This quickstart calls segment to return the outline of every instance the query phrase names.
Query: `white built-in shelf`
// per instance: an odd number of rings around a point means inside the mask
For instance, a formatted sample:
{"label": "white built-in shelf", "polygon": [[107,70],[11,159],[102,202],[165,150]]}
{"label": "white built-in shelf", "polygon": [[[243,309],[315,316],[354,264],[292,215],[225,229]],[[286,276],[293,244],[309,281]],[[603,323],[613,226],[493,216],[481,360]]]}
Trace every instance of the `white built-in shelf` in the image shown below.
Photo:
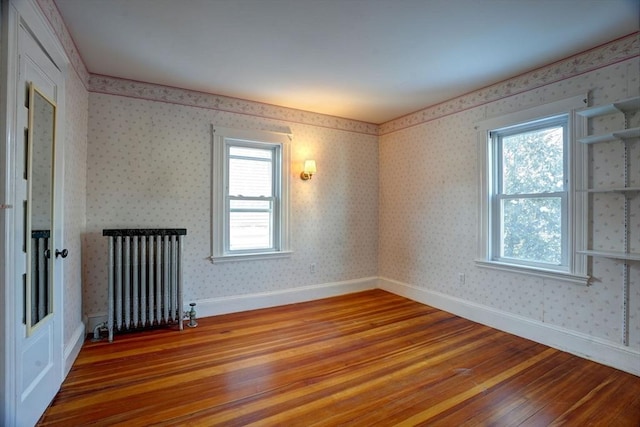
{"label": "white built-in shelf", "polygon": [[[631,142],[637,141],[640,136],[640,127],[630,128],[630,113],[640,111],[640,95],[629,99],[605,105],[585,108],[575,113],[588,120],[596,117],[624,113],[624,123],[621,129],[614,130],[613,132],[601,135],[586,135],[576,140],[583,144],[593,144],[614,141],[624,144],[624,183],[629,184],[629,163],[627,159],[630,154]],[[627,261],[640,261],[640,253],[628,253],[629,247],[627,240],[631,237],[630,227],[628,223],[634,216],[630,213],[631,207],[630,200],[640,194],[640,187],[632,187],[626,186],[621,188],[600,189],[596,188],[582,190],[588,193],[618,193],[624,195],[624,231],[625,251],[605,251],[588,249],[576,251],[577,253],[592,257],[599,257],[623,261],[625,266],[623,277],[623,289],[622,293],[623,305],[623,314],[622,341],[624,345],[629,345],[628,323],[630,318],[629,311],[629,290],[630,282]]]}
{"label": "white built-in shelf", "polygon": [[590,107],[577,111],[576,113],[584,117],[590,118],[620,112],[634,111],[640,109],[640,97],[635,97],[625,100],[600,106]]}
{"label": "white built-in shelf", "polygon": [[593,135],[578,139],[578,142],[585,144],[590,144],[613,141],[620,140],[624,141],[627,140],[640,137],[640,127],[620,130],[606,134],[600,135]]}
{"label": "white built-in shelf", "polygon": [[621,187],[617,188],[601,189],[591,188],[593,189],[579,190],[579,191],[591,193],[625,193],[640,192],[640,187]]}
{"label": "white built-in shelf", "polygon": [[590,256],[607,258],[620,260],[631,261],[640,261],[640,254],[636,253],[631,253],[610,251],[590,250],[584,250],[580,251],[576,251],[580,254],[588,255]]}

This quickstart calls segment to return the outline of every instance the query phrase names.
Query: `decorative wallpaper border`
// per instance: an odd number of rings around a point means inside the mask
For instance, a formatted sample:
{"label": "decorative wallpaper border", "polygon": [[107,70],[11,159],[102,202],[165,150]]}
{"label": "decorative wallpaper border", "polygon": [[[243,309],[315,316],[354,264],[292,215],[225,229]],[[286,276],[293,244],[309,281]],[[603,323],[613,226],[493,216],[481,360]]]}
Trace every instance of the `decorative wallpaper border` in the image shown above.
{"label": "decorative wallpaper border", "polygon": [[378,125],[359,121],[295,109],[235,98],[143,82],[95,74],[91,74],[89,80],[89,91],[92,92],[124,96],[216,110],[258,117],[285,121],[371,135],[378,135]]}
{"label": "decorative wallpaper border", "polygon": [[556,62],[477,90],[384,123],[380,125],[252,101],[172,87],[93,74],[88,71],[64,22],[54,0],[36,0],[63,46],[74,68],[89,91],[192,106],[316,126],[372,135],[383,135],[411,127],[553,83],[629,59],[640,56],[640,32],[636,32]]}
{"label": "decorative wallpaper border", "polygon": [[72,65],[86,89],[87,88],[90,74],[87,69],[69,32],[63,20],[56,4],[54,0],[36,0],[45,17],[49,23],[52,29],[60,41]]}
{"label": "decorative wallpaper border", "polygon": [[503,98],[532,90],[550,84],[636,57],[640,55],[640,31],[626,36],[559,61],[460,96],[384,123],[379,126],[379,134],[383,135],[411,127],[449,115],[499,100]]}
{"label": "decorative wallpaper border", "polygon": [[117,95],[205,108],[259,117],[286,121],[372,135],[378,135],[378,125],[349,119],[246,100],[149,83],[129,80],[90,73],[87,69],[70,34],[54,0],[36,0],[39,6],[54,32],[59,39],[73,67],[88,91]]}

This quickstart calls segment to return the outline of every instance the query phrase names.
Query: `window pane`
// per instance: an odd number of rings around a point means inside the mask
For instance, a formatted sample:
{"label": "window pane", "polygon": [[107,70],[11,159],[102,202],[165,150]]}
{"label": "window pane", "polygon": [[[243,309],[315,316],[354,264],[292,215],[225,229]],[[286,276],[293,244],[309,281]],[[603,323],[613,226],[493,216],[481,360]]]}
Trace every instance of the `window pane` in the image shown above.
{"label": "window pane", "polygon": [[229,150],[230,156],[250,157],[254,158],[267,159],[271,160],[273,157],[273,150],[257,148],[246,147],[238,146],[230,146]]}
{"label": "window pane", "polygon": [[258,210],[271,211],[271,200],[264,200],[266,201],[258,200],[230,200],[230,211],[245,210],[250,210],[254,211]]}
{"label": "window pane", "polygon": [[503,194],[530,194],[534,193],[564,191],[563,127],[555,126],[547,128],[535,130],[502,137],[502,170]]}
{"label": "window pane", "polygon": [[231,212],[229,224],[229,246],[230,250],[260,249],[268,249],[273,247],[271,238],[272,237],[271,214],[268,212]]}
{"label": "window pane", "polygon": [[272,196],[272,161],[229,158],[229,195],[236,196],[241,195],[249,197],[255,197],[264,196],[268,197]]}
{"label": "window pane", "polygon": [[562,213],[561,197],[552,198],[535,198],[502,200],[501,209],[502,220],[501,247],[501,257],[517,259],[527,261],[534,261],[559,265],[562,259],[562,227],[561,223]]}

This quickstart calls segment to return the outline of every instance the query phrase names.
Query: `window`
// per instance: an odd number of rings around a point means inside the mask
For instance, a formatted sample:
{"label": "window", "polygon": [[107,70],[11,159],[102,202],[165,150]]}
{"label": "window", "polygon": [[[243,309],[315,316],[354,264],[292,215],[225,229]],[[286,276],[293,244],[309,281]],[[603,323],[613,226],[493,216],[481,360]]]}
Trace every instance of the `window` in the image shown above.
{"label": "window", "polygon": [[575,188],[584,188],[586,177],[582,166],[586,152],[573,136],[576,129],[585,124],[577,121],[574,110],[583,107],[585,95],[483,121],[478,125],[480,182],[478,258],[476,262],[479,266],[523,273],[586,284],[588,280],[585,257],[576,253],[575,248],[581,246],[586,236],[584,215],[587,200],[583,192],[578,192]]}
{"label": "window", "polygon": [[491,259],[516,264],[536,265],[547,268],[567,269],[567,209],[568,194],[567,163],[567,133],[568,115],[526,123],[490,132],[493,176],[491,192]]}
{"label": "window", "polygon": [[285,134],[262,131],[246,131],[212,127],[213,141],[213,161],[212,186],[213,190],[212,217],[212,262],[284,256],[289,253],[288,224],[288,196],[289,134]]}

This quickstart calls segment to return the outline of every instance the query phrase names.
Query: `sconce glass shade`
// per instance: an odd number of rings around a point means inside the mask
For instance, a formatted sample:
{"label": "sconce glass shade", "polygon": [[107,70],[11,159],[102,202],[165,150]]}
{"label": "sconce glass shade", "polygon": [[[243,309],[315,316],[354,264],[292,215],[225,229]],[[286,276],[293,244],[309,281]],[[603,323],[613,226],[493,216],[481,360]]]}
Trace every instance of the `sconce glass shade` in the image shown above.
{"label": "sconce glass shade", "polygon": [[315,160],[305,160],[304,164],[304,168],[302,172],[301,173],[301,179],[304,180],[309,180],[316,172],[317,171],[316,164]]}
{"label": "sconce glass shade", "polygon": [[305,160],[304,167],[304,169],[305,173],[312,174],[316,173],[317,169],[316,168],[316,164],[315,160]]}

